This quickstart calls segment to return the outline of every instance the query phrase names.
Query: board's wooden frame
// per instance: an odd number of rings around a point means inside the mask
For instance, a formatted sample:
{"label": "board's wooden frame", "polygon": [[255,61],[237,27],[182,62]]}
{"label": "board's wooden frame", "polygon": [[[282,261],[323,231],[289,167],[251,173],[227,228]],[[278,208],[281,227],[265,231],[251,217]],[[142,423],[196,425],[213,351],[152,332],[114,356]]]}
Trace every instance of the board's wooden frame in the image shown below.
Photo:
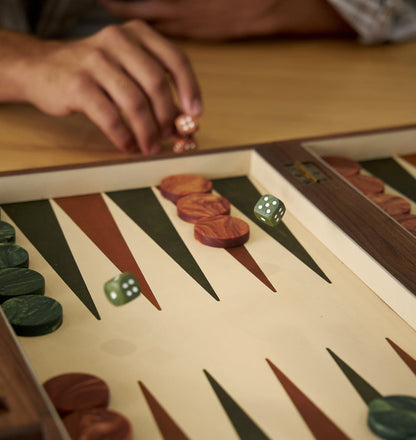
{"label": "board's wooden frame", "polygon": [[[416,126],[409,126],[371,132],[333,136],[326,138],[302,139],[179,155],[168,154],[154,158],[137,158],[95,164],[36,169],[0,173],[0,203],[5,203],[44,198],[153,185],[157,184],[163,175],[185,172],[201,173],[211,178],[242,174],[242,169],[248,174],[253,173],[264,187],[273,187],[274,182],[285,180],[288,184],[285,194],[279,194],[289,209],[300,217],[306,208],[310,214],[305,221],[308,228],[335,253],[340,244],[348,249],[346,256],[340,257],[363,279],[377,294],[381,284],[388,292],[382,298],[412,326],[416,329],[415,316],[411,317],[416,308],[416,238],[362,195],[323,161],[316,152],[330,140],[335,141],[360,137],[371,141],[371,136],[398,136],[405,141],[399,152],[394,144],[394,152],[402,154],[413,152],[416,148]],[[68,438],[57,415],[38,382],[19,347],[18,342],[0,309],[0,438],[11,440],[62,439]],[[287,167],[295,162],[313,163],[328,177],[327,181],[308,184],[301,183],[291,175]],[[260,162],[266,172],[260,176],[255,173]],[[371,154],[366,149],[364,155]]]}

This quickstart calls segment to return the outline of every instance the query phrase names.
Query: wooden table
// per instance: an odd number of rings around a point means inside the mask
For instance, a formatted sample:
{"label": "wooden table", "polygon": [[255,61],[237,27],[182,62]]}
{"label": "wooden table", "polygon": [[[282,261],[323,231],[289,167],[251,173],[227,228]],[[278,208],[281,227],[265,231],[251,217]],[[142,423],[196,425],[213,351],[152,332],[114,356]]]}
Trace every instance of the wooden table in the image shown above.
{"label": "wooden table", "polygon": [[[339,41],[322,40],[318,41],[277,41],[273,40],[224,44],[180,43],[189,55],[199,77],[204,97],[205,110],[197,138],[201,149],[211,149],[220,147],[361,130],[414,123],[416,107],[416,42],[397,45],[365,46],[351,40]],[[36,167],[100,161],[122,157],[96,127],[81,115],[59,118],[46,116],[29,106],[19,105],[0,105],[0,171],[4,171]]]}

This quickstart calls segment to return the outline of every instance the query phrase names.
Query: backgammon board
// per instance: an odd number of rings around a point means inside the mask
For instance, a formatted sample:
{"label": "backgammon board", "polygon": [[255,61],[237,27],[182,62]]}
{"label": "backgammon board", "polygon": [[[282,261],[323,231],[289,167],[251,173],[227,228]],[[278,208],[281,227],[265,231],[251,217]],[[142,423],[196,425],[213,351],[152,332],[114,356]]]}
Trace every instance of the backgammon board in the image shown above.
{"label": "backgammon board", "polygon": [[[33,337],[16,336],[1,313],[0,318],[0,439],[67,439],[66,430],[41,385],[48,379],[64,372],[86,372],[102,378],[110,386],[110,408],[126,416],[132,425],[133,439],[377,439],[367,426],[368,403],[379,395],[416,395],[416,237],[367,198],[321,158],[328,155],[343,155],[362,162],[364,173],[376,172],[364,165],[378,160],[395,162],[385,189],[407,198],[415,215],[416,127],[406,127],[381,131],[265,144],[253,146],[61,168],[29,170],[0,174],[1,220],[16,227],[16,243],[29,253],[29,268],[41,273],[46,281],[45,295],[58,301],[63,306],[63,323],[54,333]],[[175,204],[163,197],[157,187],[165,176],[185,173],[199,174],[213,181],[213,191],[231,201],[231,215],[249,223],[250,239],[241,247],[225,249],[203,245],[194,238],[193,225],[178,218]],[[119,273],[128,271],[140,275],[142,295],[117,308],[104,296],[104,284]],[[283,200],[287,211],[278,226],[270,227],[257,220],[252,210],[258,198],[267,192]],[[406,192],[393,186],[398,164],[413,181]]]}

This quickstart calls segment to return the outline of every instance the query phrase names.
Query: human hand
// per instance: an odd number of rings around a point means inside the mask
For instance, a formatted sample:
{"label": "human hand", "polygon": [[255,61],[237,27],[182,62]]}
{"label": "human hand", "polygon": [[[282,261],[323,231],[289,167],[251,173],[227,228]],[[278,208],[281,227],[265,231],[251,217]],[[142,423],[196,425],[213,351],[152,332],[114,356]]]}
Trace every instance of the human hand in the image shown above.
{"label": "human hand", "polygon": [[[23,67],[28,76],[24,93],[26,99],[46,113],[58,116],[68,115],[73,112],[83,112],[103,131],[116,147],[123,151],[134,152],[140,148],[144,154],[151,154],[158,151],[161,139],[174,133],[174,118],[182,111],[198,117],[202,111],[201,96],[196,78],[188,59],[177,47],[163,38],[144,23],[137,20],[118,26],[111,26],[86,39],[69,42],[40,42],[29,58],[25,58]],[[175,87],[182,110],[177,108],[171,82]]]}
{"label": "human hand", "polygon": [[169,36],[202,39],[222,40],[282,34],[300,35],[305,34],[336,34],[350,32],[350,28],[325,0],[177,0],[100,0],[100,4],[113,15],[121,19],[130,19],[137,18],[150,22],[154,28]]}

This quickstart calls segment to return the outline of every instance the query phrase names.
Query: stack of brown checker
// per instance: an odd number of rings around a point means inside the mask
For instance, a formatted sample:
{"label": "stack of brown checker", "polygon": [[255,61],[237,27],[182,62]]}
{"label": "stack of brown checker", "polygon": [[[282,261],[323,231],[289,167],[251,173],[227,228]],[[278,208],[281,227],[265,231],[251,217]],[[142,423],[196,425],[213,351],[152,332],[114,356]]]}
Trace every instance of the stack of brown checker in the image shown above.
{"label": "stack of brown checker", "polygon": [[159,186],[162,196],[176,204],[178,216],[185,221],[194,224],[194,235],[197,240],[203,244],[214,247],[227,248],[243,245],[249,239],[249,225],[244,221],[230,215],[230,202],[223,197],[212,193],[212,182],[208,179],[202,176],[193,174],[180,174],[169,176],[163,179]]}
{"label": "stack of brown checker", "polygon": [[326,156],[322,158],[334,168],[337,172],[343,176],[354,186],[410,232],[416,236],[416,215],[410,213],[411,209],[411,205],[409,201],[400,196],[392,194],[385,193],[385,186],[383,181],[375,176],[362,174],[360,163],[347,157],[339,156]]}

